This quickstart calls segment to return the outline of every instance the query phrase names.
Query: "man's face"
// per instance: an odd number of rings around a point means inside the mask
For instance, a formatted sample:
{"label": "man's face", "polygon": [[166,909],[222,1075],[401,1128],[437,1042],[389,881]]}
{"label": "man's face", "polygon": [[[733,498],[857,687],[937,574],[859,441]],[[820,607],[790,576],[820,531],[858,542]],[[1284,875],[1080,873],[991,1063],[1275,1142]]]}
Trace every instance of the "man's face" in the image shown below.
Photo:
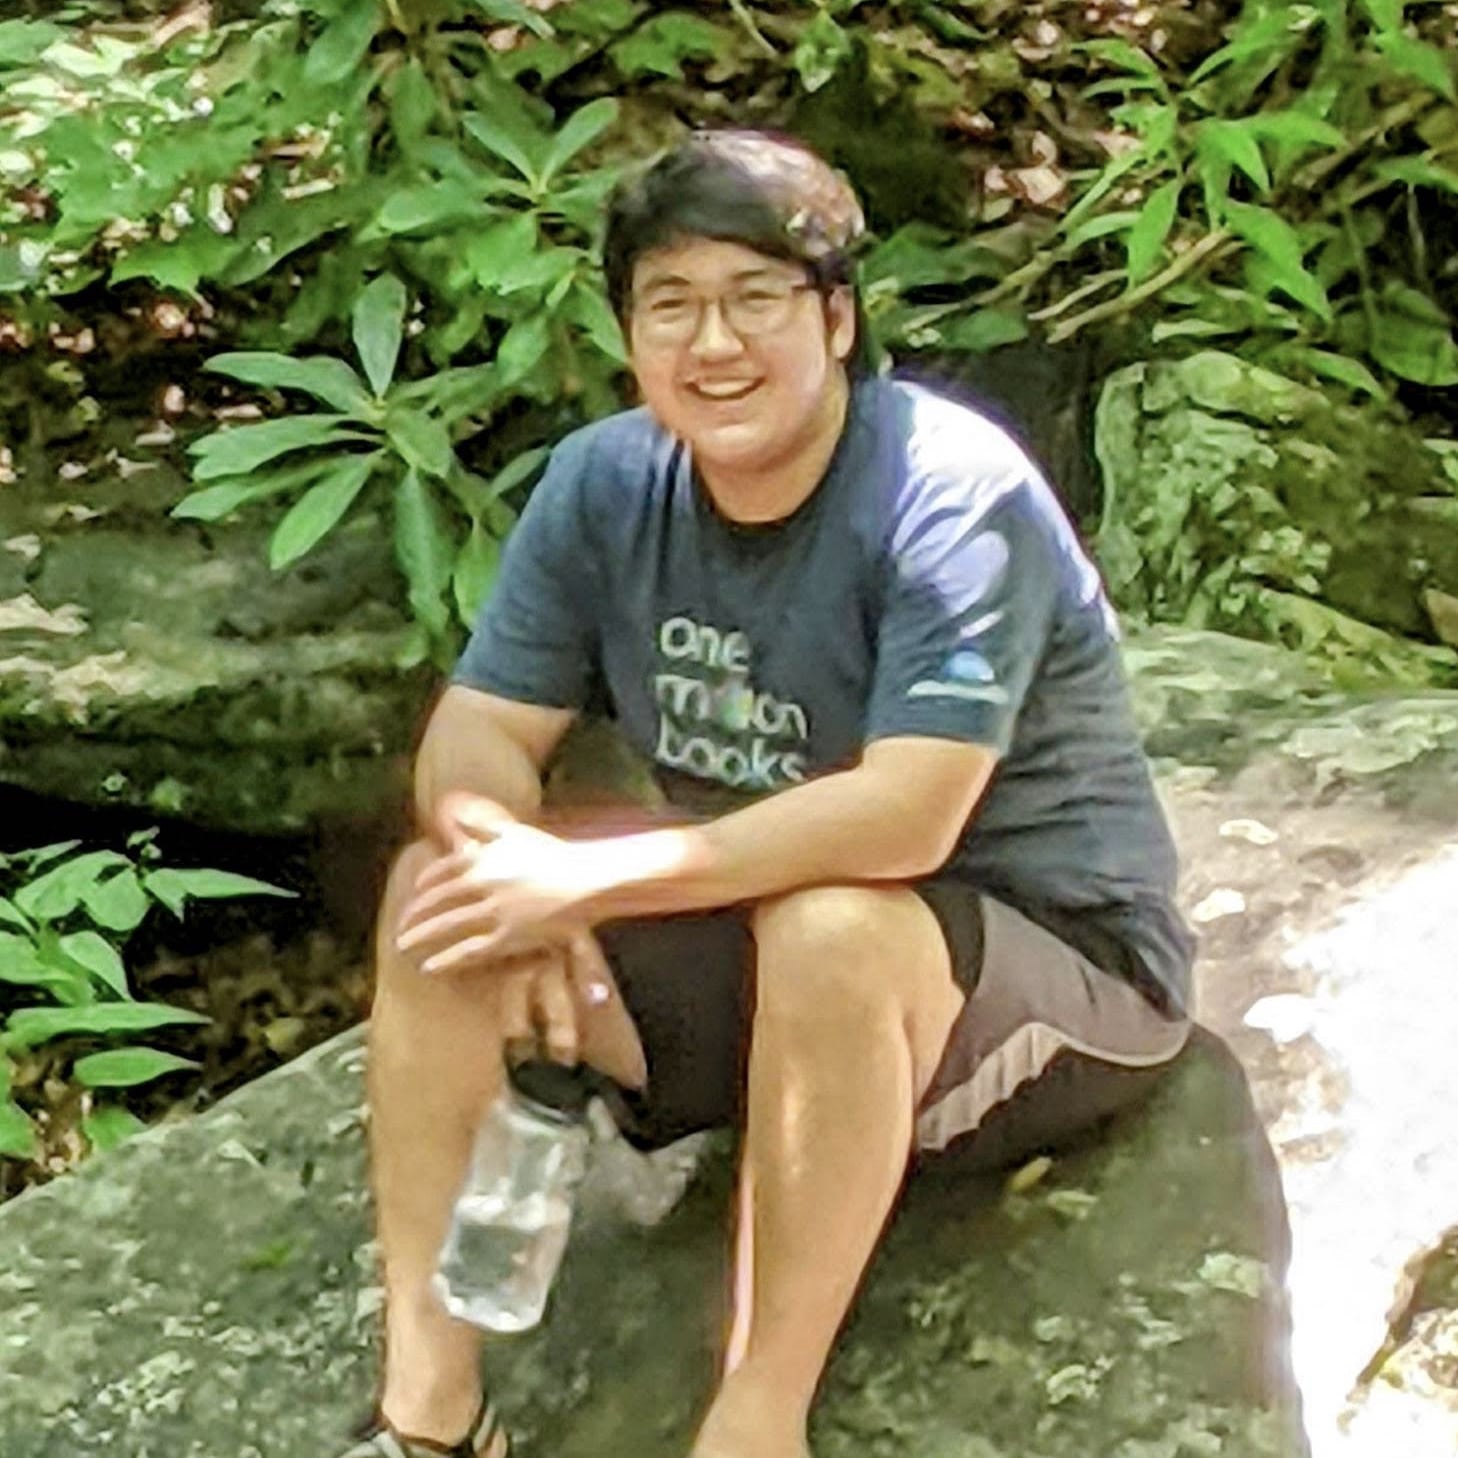
{"label": "man's face", "polygon": [[735,243],[695,237],[642,255],[633,271],[628,336],[631,363],[646,405],[667,429],[689,443],[706,478],[775,469],[818,438],[842,386],[842,364],[854,344],[854,312],[850,291],[839,288],[827,300],[808,285],[804,269]]}

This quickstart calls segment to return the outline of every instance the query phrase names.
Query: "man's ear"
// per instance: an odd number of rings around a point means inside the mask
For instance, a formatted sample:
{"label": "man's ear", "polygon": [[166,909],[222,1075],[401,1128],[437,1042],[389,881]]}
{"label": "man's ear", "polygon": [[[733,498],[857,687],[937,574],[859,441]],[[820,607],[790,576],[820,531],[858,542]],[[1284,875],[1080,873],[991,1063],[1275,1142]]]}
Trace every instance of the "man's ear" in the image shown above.
{"label": "man's ear", "polygon": [[850,358],[856,346],[857,316],[854,293],[848,286],[836,286],[826,297],[825,308],[831,350],[834,357],[843,364]]}

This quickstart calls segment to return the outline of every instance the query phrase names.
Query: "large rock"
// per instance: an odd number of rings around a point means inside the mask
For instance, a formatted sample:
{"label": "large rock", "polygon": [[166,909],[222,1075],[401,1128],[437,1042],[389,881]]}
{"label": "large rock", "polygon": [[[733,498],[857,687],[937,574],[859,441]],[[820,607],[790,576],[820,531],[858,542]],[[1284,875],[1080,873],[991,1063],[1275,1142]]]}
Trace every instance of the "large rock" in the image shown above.
{"label": "large rock", "polygon": [[[1195,633],[1142,637],[1129,648],[1139,706],[1187,864],[1186,903],[1205,933],[1200,1011],[1244,1061],[1250,1084],[1219,1042],[1202,1036],[1155,1098],[1027,1188],[917,1174],[829,1371],[814,1434],[820,1458],[913,1454],[920,1458],[1190,1458],[1298,1458],[1304,1450],[1287,1376],[1284,1223],[1264,1120],[1285,1173],[1295,1229],[1296,1352],[1318,1452],[1413,1458],[1454,1447],[1439,1397],[1379,1378],[1445,1370],[1432,1280],[1387,1342],[1386,1315],[1406,1259],[1458,1219],[1458,1157],[1440,1119],[1457,1018],[1436,974],[1450,967],[1457,899],[1435,893],[1458,807],[1458,695],[1351,702],[1306,679],[1282,652]],[[159,1129],[1,1211],[0,1450],[9,1458],[325,1458],[371,1390],[376,1304],[359,1128],[361,1049],[351,1034],[188,1122]],[[500,1344],[491,1371],[524,1458],[668,1458],[679,1453],[710,1379],[713,1344],[722,1324],[726,1150],[710,1145],[688,1198],[655,1230],[636,1230],[590,1203],[544,1330]],[[1365,1449],[1339,1449],[1335,1417],[1350,1388]],[[1438,1445],[1389,1441],[1396,1421]]]}
{"label": "large rock", "polygon": [[430,685],[430,674],[402,672],[397,663],[408,632],[386,530],[366,516],[345,526],[292,569],[272,574],[266,560],[267,527],[256,521],[214,526],[171,521],[165,512],[188,488],[165,464],[84,482],[84,490],[57,479],[44,490],[15,486],[0,493],[0,782],[83,804],[124,806],[242,831],[294,831],[331,816],[372,816],[401,797],[409,739]]}
{"label": "large rock", "polygon": [[1096,446],[1105,489],[1097,555],[1119,606],[1168,621],[1238,632],[1307,649],[1353,675],[1458,682],[1458,655],[1440,643],[1458,640],[1458,521],[1452,442],[1440,454],[1404,423],[1375,406],[1359,408],[1223,353],[1207,350],[1180,360],[1139,363],[1119,371],[1104,384],[1096,414]]}
{"label": "large rock", "polygon": [[[1202,1041],[1153,1103],[1100,1146],[1064,1160],[1026,1193],[1006,1194],[997,1180],[917,1178],[834,1363],[816,1429],[824,1458],[880,1453],[972,1458],[1221,1452],[1276,1458],[1300,1452],[1282,1382],[1281,1222],[1274,1171],[1237,1067],[1219,1047]],[[353,1033],[260,1082],[196,1121],[144,1135],[116,1156],[20,1198],[4,1214],[6,1304],[0,1317],[0,1450],[9,1458],[78,1458],[102,1450],[118,1458],[325,1458],[370,1396],[376,1307],[359,1124],[361,1050]],[[603,1215],[582,1222],[544,1330],[500,1345],[491,1373],[523,1458],[666,1458],[681,1453],[711,1379],[714,1340],[721,1329],[729,1152],[720,1143],[708,1149],[691,1192],[663,1224],[645,1231]]]}

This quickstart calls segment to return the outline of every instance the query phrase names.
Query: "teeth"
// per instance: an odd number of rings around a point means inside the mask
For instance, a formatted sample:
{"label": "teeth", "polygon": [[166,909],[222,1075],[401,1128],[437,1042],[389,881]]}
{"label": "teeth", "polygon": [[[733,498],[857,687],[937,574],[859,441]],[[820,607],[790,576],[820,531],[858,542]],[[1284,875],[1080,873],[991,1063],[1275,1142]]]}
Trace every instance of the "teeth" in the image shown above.
{"label": "teeth", "polygon": [[731,399],[747,394],[755,385],[751,383],[716,385],[701,384],[694,387],[702,394],[710,398],[719,399]]}

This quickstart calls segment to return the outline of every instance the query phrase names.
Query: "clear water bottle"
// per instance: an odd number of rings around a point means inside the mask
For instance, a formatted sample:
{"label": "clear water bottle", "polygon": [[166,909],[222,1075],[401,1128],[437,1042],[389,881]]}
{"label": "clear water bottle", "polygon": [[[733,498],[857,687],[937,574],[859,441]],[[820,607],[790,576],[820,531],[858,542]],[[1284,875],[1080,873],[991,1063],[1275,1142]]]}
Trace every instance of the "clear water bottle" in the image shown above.
{"label": "clear water bottle", "polygon": [[596,1086],[588,1070],[534,1059],[511,1068],[507,1087],[487,1112],[478,1132],[465,1184],[458,1197],[436,1276],[436,1289],[450,1315],[492,1332],[522,1332],[539,1323],[566,1245],[577,1187],[584,1173],[590,1134],[587,1113]]}

